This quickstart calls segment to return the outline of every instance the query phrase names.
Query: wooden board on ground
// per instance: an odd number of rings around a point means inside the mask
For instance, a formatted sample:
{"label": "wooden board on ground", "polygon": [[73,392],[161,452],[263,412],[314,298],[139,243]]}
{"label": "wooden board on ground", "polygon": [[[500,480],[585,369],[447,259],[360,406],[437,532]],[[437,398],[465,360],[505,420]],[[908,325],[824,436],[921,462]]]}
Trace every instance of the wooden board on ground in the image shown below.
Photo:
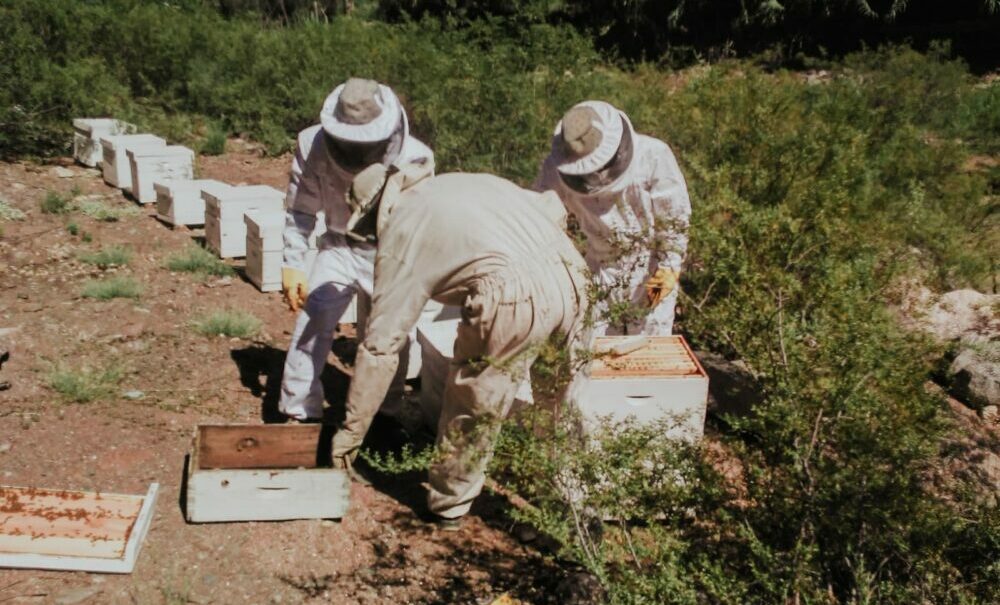
{"label": "wooden board on ground", "polygon": [[149,527],[159,486],[153,483],[145,496],[127,495],[21,487],[0,486],[0,567],[121,573],[129,573],[133,570],[137,556]]}
{"label": "wooden board on ground", "polygon": [[335,519],[343,517],[349,506],[349,479],[344,471],[318,467],[317,462],[322,429],[321,425],[204,425],[197,428],[188,468],[186,504],[186,517],[189,522],[273,521],[299,519]]}

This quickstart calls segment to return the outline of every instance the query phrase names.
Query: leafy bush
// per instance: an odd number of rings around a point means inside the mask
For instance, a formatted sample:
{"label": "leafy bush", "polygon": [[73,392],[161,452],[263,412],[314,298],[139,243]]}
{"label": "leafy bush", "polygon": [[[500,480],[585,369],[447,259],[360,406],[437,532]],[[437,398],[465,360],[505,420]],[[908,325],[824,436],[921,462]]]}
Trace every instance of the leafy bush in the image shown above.
{"label": "leafy bush", "polygon": [[142,286],[132,278],[125,276],[116,276],[100,280],[90,280],[85,283],[81,295],[85,298],[91,298],[99,300],[109,300],[117,298],[130,298],[135,299],[139,298],[143,290]]}
{"label": "leafy bush", "polygon": [[227,135],[226,131],[217,126],[213,126],[199,145],[199,152],[206,155],[221,155],[225,153],[226,149],[226,143]]}
{"label": "leafy bush", "polygon": [[123,375],[121,369],[117,367],[110,367],[98,370],[86,367],[76,369],[56,368],[49,375],[48,380],[49,386],[67,401],[78,403],[85,403],[112,396]]}
{"label": "leafy bush", "polygon": [[131,259],[132,251],[128,247],[120,245],[113,245],[101,248],[98,252],[80,254],[79,258],[82,262],[95,265],[102,269],[110,267],[127,265]]}
{"label": "leafy bush", "polygon": [[168,258],[165,265],[170,271],[193,273],[204,277],[211,276],[225,277],[234,274],[234,269],[208,250],[196,245],[191,245],[184,252],[176,254]]}
{"label": "leafy bush", "polygon": [[218,310],[198,318],[193,324],[196,331],[205,336],[222,336],[249,339],[258,334],[262,326],[262,322],[251,314],[238,310]]}
{"label": "leafy bush", "polygon": [[40,202],[40,208],[43,213],[50,214],[62,214],[67,213],[71,210],[69,198],[58,193],[50,191],[46,195]]}

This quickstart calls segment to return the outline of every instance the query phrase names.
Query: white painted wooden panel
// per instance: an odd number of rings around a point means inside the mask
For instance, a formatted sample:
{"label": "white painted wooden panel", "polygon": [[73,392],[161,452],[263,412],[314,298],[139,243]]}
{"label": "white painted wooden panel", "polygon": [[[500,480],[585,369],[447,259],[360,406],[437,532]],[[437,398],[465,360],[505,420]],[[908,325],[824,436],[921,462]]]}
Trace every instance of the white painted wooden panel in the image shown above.
{"label": "white painted wooden panel", "polygon": [[81,571],[100,573],[131,573],[133,569],[151,524],[159,488],[159,484],[153,483],[146,494],[125,548],[123,557],[119,558],[76,557],[26,553],[16,554],[0,552],[0,567],[34,569]]}
{"label": "white painted wooden panel", "polygon": [[192,180],[194,176],[194,151],[186,147],[177,145],[158,148],[128,149],[127,154],[132,174],[132,195],[139,202],[143,204],[151,203],[156,201],[156,193],[153,184],[157,182],[163,183],[179,180]]}
{"label": "white painted wooden panel", "polygon": [[105,182],[120,189],[131,191],[132,185],[132,178],[131,169],[127,155],[127,149],[135,149],[151,147],[166,147],[166,140],[151,134],[135,134],[133,135],[118,135],[101,137],[101,143],[103,156],[102,169]]}
{"label": "white painted wooden panel", "polygon": [[103,163],[103,152],[100,142],[101,137],[128,134],[136,131],[135,126],[129,123],[109,118],[78,118],[73,120],[74,131],[73,154],[76,161],[85,166],[96,167]]}
{"label": "white painted wooden panel", "polygon": [[331,469],[225,469],[200,470],[196,468],[193,456],[188,476],[186,509],[188,521],[194,523],[209,522],[266,521],[302,519],[338,519],[345,515],[349,506],[350,482],[345,472]]}

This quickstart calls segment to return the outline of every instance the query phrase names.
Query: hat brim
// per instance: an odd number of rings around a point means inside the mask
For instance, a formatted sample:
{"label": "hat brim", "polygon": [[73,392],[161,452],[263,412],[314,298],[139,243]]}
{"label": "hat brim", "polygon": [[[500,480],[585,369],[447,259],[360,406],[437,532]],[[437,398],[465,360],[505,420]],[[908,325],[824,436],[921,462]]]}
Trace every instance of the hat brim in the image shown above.
{"label": "hat brim", "polygon": [[569,157],[562,142],[562,121],[557,125],[552,142],[552,154],[558,171],[564,174],[572,176],[584,175],[597,171],[609,162],[614,156],[621,142],[625,128],[632,129],[627,117],[608,103],[587,101],[578,105],[590,107],[596,111],[602,120],[602,138],[600,144],[590,153],[582,157]]}
{"label": "hat brim", "polygon": [[376,102],[383,111],[373,120],[364,124],[348,124],[338,119],[335,114],[335,109],[345,85],[341,83],[325,100],[320,116],[323,129],[328,135],[350,142],[367,143],[382,141],[390,138],[398,128],[402,119],[402,111],[400,103],[393,91],[387,86],[379,84],[379,93],[376,97]]}

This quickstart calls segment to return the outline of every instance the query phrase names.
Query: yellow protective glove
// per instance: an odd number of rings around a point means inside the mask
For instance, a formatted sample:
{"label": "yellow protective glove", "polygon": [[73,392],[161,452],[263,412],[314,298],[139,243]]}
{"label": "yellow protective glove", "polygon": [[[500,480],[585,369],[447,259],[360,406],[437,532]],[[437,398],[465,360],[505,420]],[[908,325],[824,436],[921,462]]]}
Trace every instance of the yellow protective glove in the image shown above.
{"label": "yellow protective glove", "polygon": [[671,293],[676,286],[679,277],[679,273],[670,269],[661,267],[647,281],[645,287],[646,287],[647,301],[650,308],[654,308],[659,305],[662,300]]}
{"label": "yellow protective glove", "polygon": [[306,298],[308,294],[307,279],[306,274],[301,270],[289,267],[282,267],[282,290],[284,298],[292,311],[299,311],[305,303]]}

